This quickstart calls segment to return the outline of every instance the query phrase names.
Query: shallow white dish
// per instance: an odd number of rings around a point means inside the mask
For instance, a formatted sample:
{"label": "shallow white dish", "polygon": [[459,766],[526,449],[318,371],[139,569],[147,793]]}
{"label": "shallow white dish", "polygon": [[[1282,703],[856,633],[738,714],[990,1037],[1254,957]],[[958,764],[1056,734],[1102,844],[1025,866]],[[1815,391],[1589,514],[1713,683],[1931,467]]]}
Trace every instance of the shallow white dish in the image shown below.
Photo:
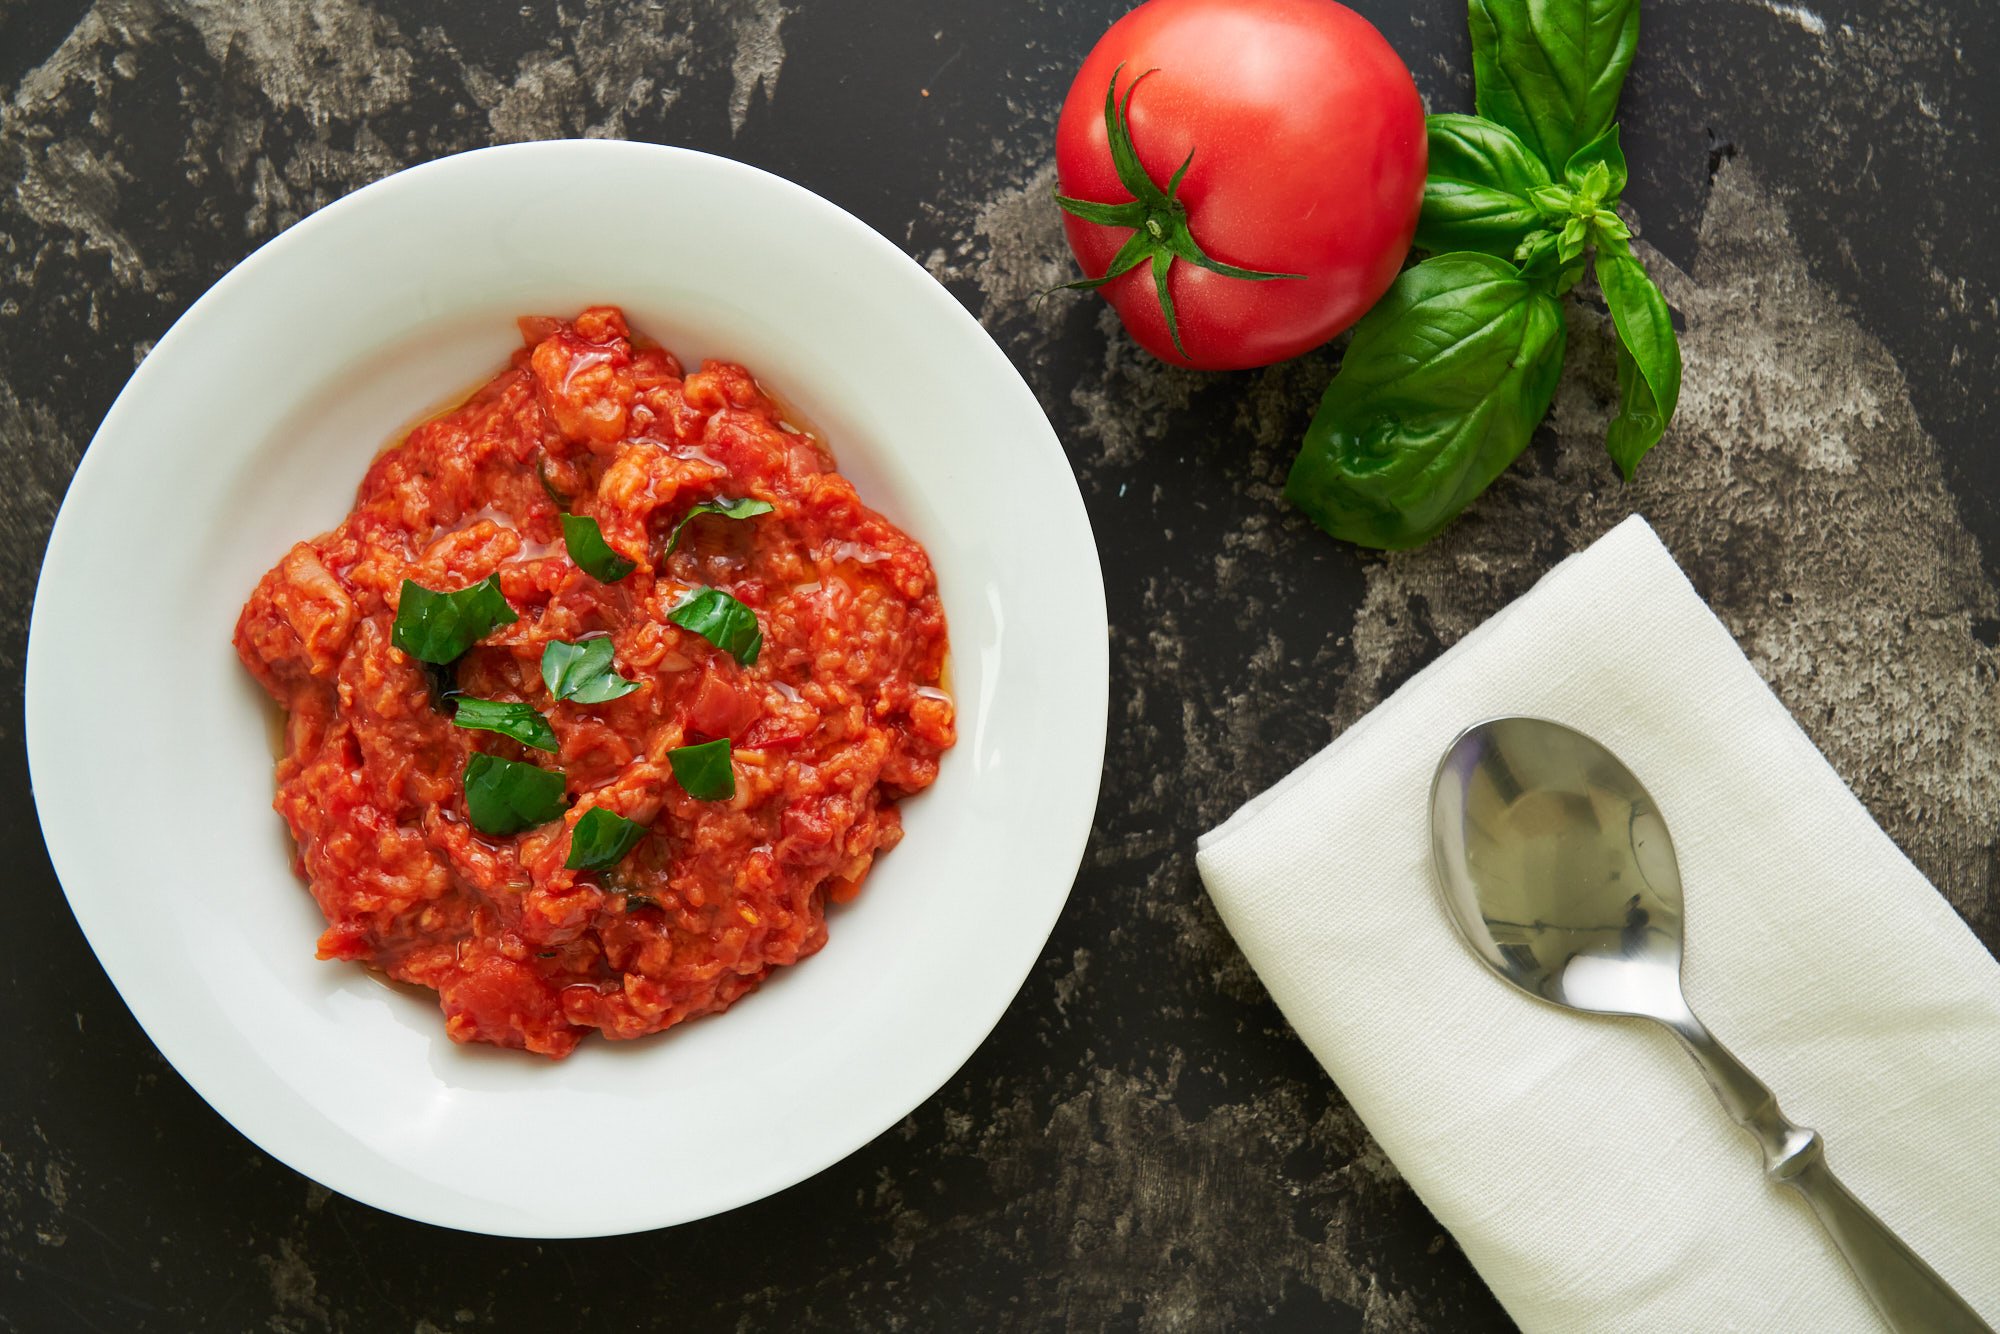
{"label": "shallow white dish", "polygon": [[[221,280],[158,342],[107,415],[62,505],[37,590],[26,671],[27,741],[36,797],[51,858],[89,943],[153,1042],[214,1108],[268,1152],[325,1185],[390,1212],[466,1230],[541,1238],[611,1234],[684,1222],[749,1202],[812,1175],[892,1126],[944,1083],[983,1040],[1031,970],[1068,894],[1095,809],[1107,714],[1107,618],[1096,550],[1069,464],[1031,392],[976,322],[912,260],[856,219],[800,187],[743,165],[689,151],[621,142],[573,141],[490,148],[401,172],[335,203],[281,235]],[[592,302],[611,302],[683,358],[739,358],[824,433],[863,497],[926,543],[949,615],[960,736],[933,789],[904,805],[907,836],[831,921],[829,946],[723,1014],[632,1044],[589,1039],[565,1062],[449,1042],[433,998],[386,987],[359,967],[314,960],[319,914],[289,866],[290,840],[275,812],[266,704],[230,648],[240,603],[291,542],[337,523],[374,452],[411,422],[504,365],[522,313],[570,314]]]}

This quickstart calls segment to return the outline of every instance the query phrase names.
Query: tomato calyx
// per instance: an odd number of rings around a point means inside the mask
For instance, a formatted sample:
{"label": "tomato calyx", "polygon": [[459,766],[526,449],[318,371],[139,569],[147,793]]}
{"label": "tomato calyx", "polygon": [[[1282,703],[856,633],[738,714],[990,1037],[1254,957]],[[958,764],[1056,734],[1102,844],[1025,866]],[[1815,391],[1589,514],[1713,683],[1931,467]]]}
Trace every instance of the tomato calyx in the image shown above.
{"label": "tomato calyx", "polygon": [[1050,290],[1095,290],[1143,264],[1150,264],[1158,300],[1175,348],[1184,359],[1191,360],[1181,338],[1167,277],[1176,258],[1224,276],[1256,281],[1306,278],[1305,274],[1256,271],[1217,261],[1205,253],[1192,235],[1185,203],[1177,195],[1195,153],[1192,148],[1163,190],[1147,173],[1134,151],[1129,128],[1129,105],[1137,86],[1155,70],[1144,71],[1128,84],[1121,103],[1117,88],[1122,63],[1115,69],[1106,93],[1104,114],[1108,145],[1118,180],[1134,198],[1114,205],[1055,194],[1055,201],[1064,211],[1084,221],[1112,228],[1130,228],[1132,234],[1114,255],[1102,276],[1062,283]]}

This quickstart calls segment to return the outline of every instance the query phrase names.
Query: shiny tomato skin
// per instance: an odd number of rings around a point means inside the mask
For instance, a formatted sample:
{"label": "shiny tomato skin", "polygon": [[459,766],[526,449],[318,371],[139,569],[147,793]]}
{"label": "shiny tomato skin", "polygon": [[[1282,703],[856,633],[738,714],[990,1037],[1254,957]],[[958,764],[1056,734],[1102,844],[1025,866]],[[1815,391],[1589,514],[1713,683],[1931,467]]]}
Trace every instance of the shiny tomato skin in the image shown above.
{"label": "shiny tomato skin", "polygon": [[[1427,162],[1423,106],[1408,69],[1371,23],[1334,0],[1150,0],[1116,22],[1087,56],[1064,102],[1057,130],[1057,168],[1063,195],[1114,204],[1131,198],[1112,167],[1103,115],[1104,95],[1117,69],[1121,100],[1130,79],[1146,75],[1129,107],[1131,134],[1141,165],[1163,189],[1191,148],[1195,155],[1180,190],[1195,241],[1214,259],[1258,271],[1304,273],[1306,278],[1257,281],[1219,275],[1176,259],[1169,280],[1186,358],[1176,351],[1156,295],[1150,266],[1144,265],[1100,288],[1136,341],[1165,362],[1204,369],[1246,369],[1294,357],[1348,328],[1380,298],[1398,272],[1414,236]],[[1063,215],[1068,240],[1086,276],[1100,276],[1130,232]]]}

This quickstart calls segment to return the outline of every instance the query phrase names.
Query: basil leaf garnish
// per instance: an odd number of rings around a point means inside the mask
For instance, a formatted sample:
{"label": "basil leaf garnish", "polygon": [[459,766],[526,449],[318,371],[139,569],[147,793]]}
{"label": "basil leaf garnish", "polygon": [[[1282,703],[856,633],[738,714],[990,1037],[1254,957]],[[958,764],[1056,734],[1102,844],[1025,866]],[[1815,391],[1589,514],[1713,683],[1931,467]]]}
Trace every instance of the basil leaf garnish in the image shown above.
{"label": "basil leaf garnish", "polygon": [[496,574],[458,592],[438,592],[404,579],[392,632],[393,645],[415,659],[432,664],[449,664],[497,627],[519,619],[502,594]]}
{"label": "basil leaf garnish", "polygon": [[620,676],[613,665],[614,644],[609,637],[602,637],[574,643],[556,640],[546,645],[541,662],[541,672],[545,683],[555,698],[585,704],[595,704],[617,699],[638,689],[637,683]]}
{"label": "basil leaf garnish", "polygon": [[1286,495],[1329,533],[1369,547],[1400,548],[1424,542],[1470,502],[1524,448],[1548,408],[1561,373],[1565,334],[1559,298],[1573,288],[1594,252],[1598,281],[1616,328],[1620,404],[1606,437],[1606,449],[1627,480],[1662,435],[1677,406],[1682,366],[1669,308],[1631,249],[1631,228],[1615,207],[1629,177],[1614,116],[1637,43],[1640,0],[1468,0],[1478,116],[1442,115],[1427,117],[1428,172],[1415,243],[1435,256],[1403,274],[1358,325],[1339,371],[1327,389],[1287,482]]}
{"label": "basil leaf garnish", "polygon": [[1563,364],[1564,326],[1559,304],[1503,259],[1466,252],[1435,257],[1403,273],[1357,327],[1339,372],[1326,390],[1284,493],[1329,533],[1361,545],[1392,549],[1413,546],[1435,534],[1520,453],[1548,408]]}
{"label": "basil leaf garnish", "polygon": [[731,744],[727,737],[702,744],[675,748],[668,751],[668,759],[677,781],[690,796],[700,800],[724,800],[735,796],[735,785]]}
{"label": "basil leaf garnish", "polygon": [[510,761],[482,752],[474,752],[467,760],[462,780],[469,819],[474,827],[484,833],[499,836],[512,835],[559,818],[567,807],[565,795],[566,778],[562,771],[541,768],[533,764]]}
{"label": "basil leaf garnish", "polygon": [[1628,482],[1642,457],[1660,440],[1677,406],[1682,370],[1681,358],[1667,303],[1640,263],[1628,254],[1611,253],[1601,243],[1595,258],[1595,273],[1618,333],[1619,411],[1607,430],[1606,448]]}
{"label": "basil leaf garnish", "polygon": [[1415,245],[1438,254],[1468,249],[1511,259],[1524,239],[1547,224],[1543,210],[1532,194],[1553,184],[1548,171],[1511,130],[1475,116],[1444,114],[1426,118],[1429,163]]}
{"label": "basil leaf garnish", "polygon": [[569,500],[556,490],[548,477],[545,457],[537,461],[537,477],[542,488],[559,513],[568,512]]}
{"label": "basil leaf garnish", "polygon": [[494,701],[459,695],[452,721],[456,726],[501,734],[534,748],[554,753],[559,748],[552,726],[543,715],[527,704]]}
{"label": "basil leaf garnish", "polygon": [[732,596],[715,588],[705,587],[693,592],[667,614],[667,620],[702,636],[718,648],[730,653],[743,665],[753,665],[761,651],[762,634],[753,611]]}
{"label": "basil leaf garnish", "polygon": [[1597,138],[1611,124],[1638,39],[1640,0],[1469,0],[1477,112],[1515,132],[1553,174],[1561,172],[1579,148]]}
{"label": "basil leaf garnish", "polygon": [[647,827],[600,807],[593,807],[582,815],[572,828],[570,851],[565,867],[574,870],[606,869],[620,862],[646,834]]}
{"label": "basil leaf garnish", "polygon": [[590,517],[564,513],[561,518],[566,548],[571,559],[575,564],[600,582],[615,583],[637,568],[634,562],[618,554],[605,540],[598,522]]}
{"label": "basil leaf garnish", "polygon": [[694,519],[703,515],[714,515],[740,520],[772,512],[775,506],[761,500],[745,498],[736,500],[720,499],[695,505],[673,526],[664,554],[671,555],[678,545],[683,530]]}

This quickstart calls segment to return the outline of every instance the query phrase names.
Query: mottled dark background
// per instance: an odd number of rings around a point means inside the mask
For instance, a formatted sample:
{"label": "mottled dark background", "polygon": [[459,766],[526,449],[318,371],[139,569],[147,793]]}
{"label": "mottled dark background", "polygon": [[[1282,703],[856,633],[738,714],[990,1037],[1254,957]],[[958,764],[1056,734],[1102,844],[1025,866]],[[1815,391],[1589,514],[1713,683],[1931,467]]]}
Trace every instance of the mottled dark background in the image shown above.
{"label": "mottled dark background", "polygon": [[[1645,512],[1836,766],[1991,946],[2000,942],[1994,847],[1999,804],[2000,468],[1992,456],[2000,255],[1993,246],[2000,6],[1966,0],[1650,0],[1623,111],[1635,219],[1686,330],[1687,387],[1679,422],[1635,486],[1621,486],[1598,446],[1612,383],[1601,309],[1574,307],[1571,378],[1530,454],[1442,541],[1389,560],[1326,541],[1277,499],[1283,470],[1335,355],[1218,378],[1167,370],[1136,352],[1094,299],[1027,301],[1067,271],[1053,208],[1050,127],[1072,70],[1123,0],[972,4],[739,1],[496,6],[471,0],[128,0],[95,4],[0,1],[0,581],[0,777],[6,945],[0,966],[0,1327],[10,1330],[943,1329],[1504,1329],[1505,1317],[1277,1015],[1215,918],[1193,872],[1194,836],[1306,757],[1436,652],[1632,508]],[[35,573],[67,477],[121,383],[178,313],[244,254],[327,201],[405,165],[499,140],[619,135],[719,151],[794,178],[856,213],[916,255],[983,320],[1034,387],[1070,452],[1103,550],[1114,641],[1109,753],[1095,836],[1068,910],[1015,1005],[969,1065],[902,1125],[808,1183],[724,1217],[640,1237],[540,1245],[446,1233],[351,1204],[270,1161],[207,1108],[153,1052],[93,960],[48,869],[28,795],[17,685]],[[1469,103],[1463,0],[1358,0],[1408,60],[1433,109]],[[613,1182],[624,1134],[580,1140],[565,1175]],[[106,759],[107,813],[131,799]]]}

